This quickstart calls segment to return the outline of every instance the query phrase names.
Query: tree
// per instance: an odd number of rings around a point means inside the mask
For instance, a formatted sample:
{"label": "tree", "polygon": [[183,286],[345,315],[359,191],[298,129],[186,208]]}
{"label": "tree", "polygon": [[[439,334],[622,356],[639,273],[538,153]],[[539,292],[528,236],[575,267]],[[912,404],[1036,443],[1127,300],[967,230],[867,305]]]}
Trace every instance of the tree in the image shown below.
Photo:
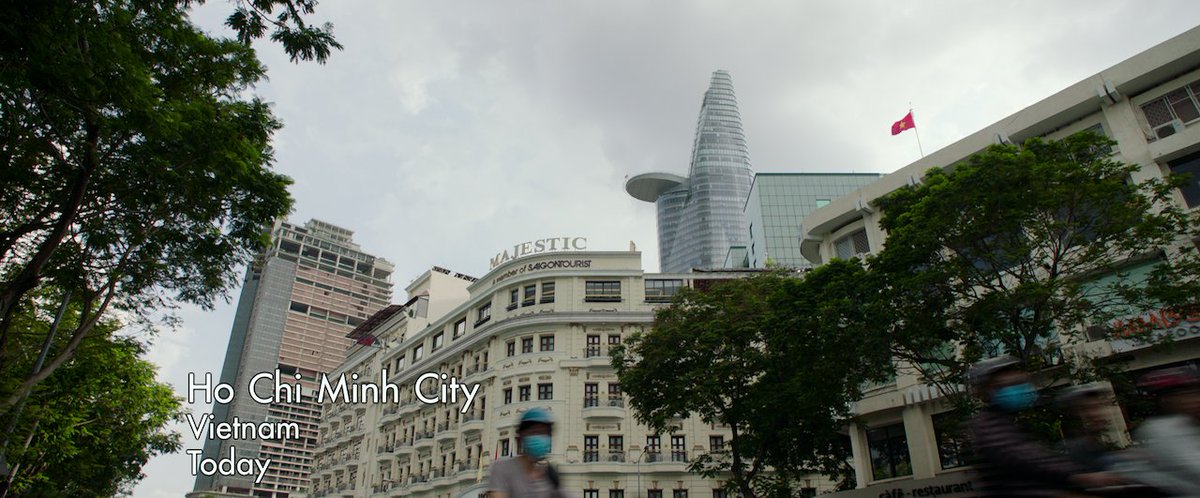
{"label": "tree", "polygon": [[[1113,319],[1163,308],[1185,313],[1196,309],[1200,280],[1195,249],[1180,243],[1199,234],[1197,216],[1181,209],[1172,198],[1181,178],[1132,180],[1140,166],[1117,162],[1110,155],[1115,142],[1087,131],[1054,142],[1033,138],[1020,145],[994,145],[963,163],[929,171],[919,185],[903,187],[876,202],[882,212],[881,227],[889,234],[884,249],[870,259],[872,284],[884,290],[881,296],[896,312],[885,328],[895,357],[949,394],[959,394],[966,367],[983,356],[1005,353],[1019,357],[1033,370],[1065,365],[1049,372],[1054,376],[1084,378],[1097,374],[1096,363],[1087,358],[1063,356],[1063,343],[1084,342],[1083,331],[1108,328]],[[1153,268],[1146,272],[1130,271],[1139,266]]]}
{"label": "tree", "polygon": [[821,293],[851,284],[864,270],[855,263],[843,263],[813,272],[801,280],[779,270],[722,282],[706,290],[682,289],[670,305],[658,310],[652,330],[632,335],[612,353],[623,391],[628,394],[638,419],[656,432],[670,432],[679,419],[697,415],[703,422],[727,425],[732,433],[728,453],[705,454],[694,459],[688,470],[705,476],[730,475],[729,488],[746,497],[788,495],[799,477],[813,472],[843,474],[849,449],[840,431],[849,418],[848,404],[858,398],[861,383],[887,375],[886,350],[856,339],[868,321],[853,301],[821,302]]}
{"label": "tree", "polygon": [[238,32],[238,41],[210,37],[189,22],[186,11],[195,1],[102,0],[92,3],[52,0],[4,3],[0,15],[0,140],[0,366],[27,352],[12,349],[13,320],[39,288],[51,287],[65,291],[61,298],[79,306],[81,318],[73,329],[63,331],[69,341],[48,360],[43,370],[0,394],[0,413],[7,412],[24,393],[72,359],[90,333],[110,310],[118,309],[146,325],[152,316],[181,302],[208,306],[237,282],[234,271],[265,245],[271,224],[290,211],[289,178],[271,171],[271,137],[280,126],[265,103],[247,93],[266,71],[248,44],[274,26],[271,36],[296,60],[325,60],[336,44],[328,24],[316,28],[303,20],[316,6],[311,0],[238,0],[228,23]]}
{"label": "tree", "polygon": [[[155,367],[142,358],[144,347],[132,339],[115,336],[120,324],[112,320],[102,320],[80,347],[75,358],[51,375],[30,394],[29,408],[24,410],[18,423],[10,425],[15,437],[9,438],[5,452],[15,470],[9,490],[23,496],[109,496],[128,491],[142,478],[141,469],[152,455],[177,451],[181,444],[179,434],[168,430],[167,425],[181,416],[181,403],[170,386],[157,381]],[[29,342],[23,350],[36,350],[52,323],[53,309],[28,308],[15,318],[16,325],[26,332],[13,338],[15,342]],[[23,357],[5,364],[0,373],[5,382],[19,382],[36,361],[34,357]],[[68,328],[78,321],[81,304],[76,304],[64,313],[62,320]],[[53,348],[65,347],[66,338],[52,343]]]}

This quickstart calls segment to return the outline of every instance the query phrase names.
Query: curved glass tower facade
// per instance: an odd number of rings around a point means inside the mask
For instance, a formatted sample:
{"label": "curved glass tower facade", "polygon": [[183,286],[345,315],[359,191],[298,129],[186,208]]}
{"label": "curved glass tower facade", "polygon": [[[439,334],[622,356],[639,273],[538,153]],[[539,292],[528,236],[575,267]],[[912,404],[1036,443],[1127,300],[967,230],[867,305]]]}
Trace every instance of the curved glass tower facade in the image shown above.
{"label": "curved glass tower facade", "polygon": [[748,226],[743,209],[753,178],[748,151],[730,75],[725,71],[720,70],[713,73],[699,113],[688,176],[684,178],[664,173],[652,173],[635,176],[627,182],[626,189],[633,197],[657,204],[660,266],[662,272],[685,272],[693,268],[709,268],[723,266],[729,247],[746,245]]}

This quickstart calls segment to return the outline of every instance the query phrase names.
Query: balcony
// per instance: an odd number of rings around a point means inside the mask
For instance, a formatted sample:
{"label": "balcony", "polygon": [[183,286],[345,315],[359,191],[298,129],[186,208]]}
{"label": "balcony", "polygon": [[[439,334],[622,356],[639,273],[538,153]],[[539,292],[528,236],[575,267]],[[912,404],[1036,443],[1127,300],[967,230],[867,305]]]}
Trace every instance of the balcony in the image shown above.
{"label": "balcony", "polygon": [[463,378],[464,380],[478,374],[484,374],[490,370],[490,365],[484,364],[480,366],[470,366],[465,369],[465,374]]}
{"label": "balcony", "polygon": [[485,425],[482,414],[472,411],[464,415],[461,423],[460,428],[464,433],[478,432],[482,430]]}
{"label": "balcony", "polygon": [[584,358],[596,358],[606,356],[605,352],[603,351],[601,346],[597,345],[590,345],[585,347],[584,352]]}
{"label": "balcony", "polygon": [[610,462],[619,463],[626,462],[625,453],[621,451],[610,451],[607,456],[607,460],[606,461]]}
{"label": "balcony", "polygon": [[599,454],[599,450],[585,450],[583,453],[583,462],[587,463],[600,461]]}
{"label": "balcony", "polygon": [[472,471],[477,469],[467,462],[459,462],[456,466],[456,473],[460,473]]}
{"label": "balcony", "polygon": [[622,418],[625,414],[624,403],[623,398],[617,397],[611,397],[602,400],[601,396],[585,396],[583,403],[583,407],[582,414],[584,418]]}
{"label": "balcony", "polygon": [[433,438],[435,434],[431,431],[427,431],[423,432],[419,432],[414,439],[414,447],[418,448],[432,446],[434,442]]}
{"label": "balcony", "polygon": [[458,438],[458,431],[452,429],[455,429],[450,426],[448,422],[444,422],[437,426],[436,439],[438,441],[452,440]]}
{"label": "balcony", "polygon": [[684,463],[688,462],[687,451],[671,451],[671,462],[680,462]]}
{"label": "balcony", "polygon": [[664,461],[663,456],[658,450],[654,450],[644,452],[641,458],[641,462],[650,463],[655,463]]}

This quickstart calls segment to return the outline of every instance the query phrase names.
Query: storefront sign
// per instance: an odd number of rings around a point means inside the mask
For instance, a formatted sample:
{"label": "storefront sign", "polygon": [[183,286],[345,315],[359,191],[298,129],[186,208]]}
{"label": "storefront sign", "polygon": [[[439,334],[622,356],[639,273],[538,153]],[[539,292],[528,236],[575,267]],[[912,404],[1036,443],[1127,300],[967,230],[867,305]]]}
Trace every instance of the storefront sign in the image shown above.
{"label": "storefront sign", "polygon": [[508,262],[526,256],[550,252],[565,251],[581,251],[587,249],[587,239],[583,237],[557,237],[531,241],[514,245],[511,251],[506,249],[491,259],[490,270]]}
{"label": "storefront sign", "polygon": [[1200,313],[1182,315],[1166,310],[1158,310],[1147,315],[1128,319],[1121,319],[1115,320],[1110,324],[1113,330],[1113,337],[1110,341],[1114,351],[1118,353],[1149,347],[1169,339],[1177,341],[1200,337]]}
{"label": "storefront sign", "polygon": [[926,479],[899,481],[883,483],[858,489],[834,493],[830,496],[836,498],[901,498],[924,497],[967,497],[978,496],[978,492],[974,487],[973,474],[968,472],[954,472]]}

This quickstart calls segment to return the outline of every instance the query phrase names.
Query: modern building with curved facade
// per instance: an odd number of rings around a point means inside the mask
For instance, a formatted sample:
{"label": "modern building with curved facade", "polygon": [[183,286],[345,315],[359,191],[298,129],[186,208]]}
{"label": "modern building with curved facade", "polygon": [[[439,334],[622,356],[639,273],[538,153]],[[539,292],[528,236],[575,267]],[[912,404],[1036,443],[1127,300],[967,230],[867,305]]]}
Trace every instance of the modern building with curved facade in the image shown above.
{"label": "modern building with curved facade", "polygon": [[[639,251],[583,251],[535,254],[503,262],[475,282],[457,281],[436,271],[426,272],[408,287],[409,303],[384,310],[350,334],[371,346],[359,346],[336,373],[376,379],[386,367],[391,382],[398,386],[400,400],[377,403],[329,403],[324,408],[312,487],[314,497],[478,497],[485,491],[491,463],[518,454],[516,426],[521,414],[533,406],[549,409],[556,421],[549,460],[557,466],[565,489],[582,498],[665,497],[723,497],[720,480],[703,478],[687,472],[688,463],[701,454],[723,451],[730,436],[728,429],[693,419],[679,420],[676,430],[658,435],[637,422],[622,393],[609,356],[610,348],[631,334],[649,328],[656,307],[668,301],[683,286],[704,286],[706,281],[742,277],[746,273],[718,271],[683,274],[644,274]],[[436,381],[428,378],[417,393],[419,378],[431,372],[479,389],[468,406],[463,397],[448,403],[422,403],[419,397],[440,394]]]}
{"label": "modern building with curved facade", "polygon": [[[1084,130],[1100,132],[1115,140],[1114,159],[1141,166],[1130,178],[1136,182],[1179,174],[1192,174],[1190,181],[1174,194],[1181,208],[1194,212],[1200,208],[1200,28],[1195,28],[1075,84],[818,209],[804,219],[801,252],[813,265],[877,252],[888,242],[879,225],[881,215],[874,201],[903,186],[920,182],[928,169],[956,164],[998,142],[1020,143],[1029,138],[1061,139]],[[846,496],[878,496],[885,491],[894,496],[916,496],[912,490],[958,483],[963,490],[971,488],[963,439],[949,430],[941,413],[950,411],[936,390],[916,375],[902,373],[891,381],[874,387],[853,406],[863,423],[849,427],[859,488]],[[1168,350],[1092,333],[1081,341],[1063,340],[1062,349],[1095,357],[1109,357],[1132,377],[1149,368],[1186,366],[1200,371],[1200,323],[1186,318],[1153,333],[1174,335],[1174,343]],[[1110,414],[1115,427],[1110,436],[1114,442],[1129,442],[1121,406],[1114,406]],[[1152,262],[1135,263],[1113,271],[1146,272]],[[947,492],[940,495],[951,496],[963,493]]]}
{"label": "modern building with curved facade", "polygon": [[668,173],[648,173],[631,177],[626,184],[626,191],[636,199],[655,203],[657,208],[660,269],[665,272],[685,272],[693,268],[713,268],[722,266],[730,247],[745,245],[748,226],[743,209],[753,178],[748,150],[731,78],[727,71],[719,70],[712,74],[709,87],[705,93],[697,123],[688,175],[684,177]]}

